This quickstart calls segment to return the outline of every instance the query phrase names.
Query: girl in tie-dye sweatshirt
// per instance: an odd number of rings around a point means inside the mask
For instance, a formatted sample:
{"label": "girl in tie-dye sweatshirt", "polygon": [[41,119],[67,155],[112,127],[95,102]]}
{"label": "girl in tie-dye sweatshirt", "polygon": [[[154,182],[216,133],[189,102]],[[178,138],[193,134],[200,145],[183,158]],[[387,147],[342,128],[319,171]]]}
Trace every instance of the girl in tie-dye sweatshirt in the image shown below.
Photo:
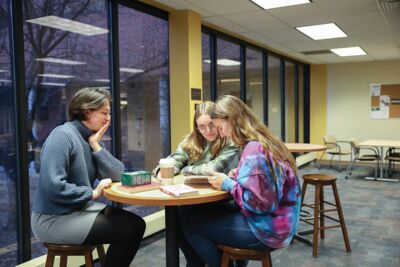
{"label": "girl in tie-dye sweatshirt", "polygon": [[240,99],[233,96],[225,95],[217,100],[212,116],[214,123],[218,128],[220,135],[231,138],[234,143],[242,147],[242,151],[238,167],[226,175],[222,173],[211,173],[216,177],[209,180],[214,188],[230,192],[235,203],[233,208],[226,203],[209,206],[204,215],[193,218],[185,224],[184,231],[190,243],[207,264],[211,267],[220,266],[222,253],[216,246],[218,243],[237,247],[254,249],[279,248],[289,245],[296,232],[299,218],[301,194],[295,161],[283,142],[274,136],[269,130]]}

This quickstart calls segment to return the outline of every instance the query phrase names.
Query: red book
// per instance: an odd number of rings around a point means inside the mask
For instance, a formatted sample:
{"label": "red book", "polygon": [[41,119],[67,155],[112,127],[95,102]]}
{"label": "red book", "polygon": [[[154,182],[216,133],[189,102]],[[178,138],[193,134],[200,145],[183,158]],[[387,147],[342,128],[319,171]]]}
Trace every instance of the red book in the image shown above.
{"label": "red book", "polygon": [[189,196],[198,195],[199,193],[198,189],[194,188],[184,184],[177,184],[175,185],[165,185],[160,187],[160,190],[165,193],[174,197],[185,197]]}
{"label": "red book", "polygon": [[153,190],[160,188],[160,187],[162,184],[158,182],[151,182],[153,183],[143,185],[133,186],[129,186],[121,185],[117,186],[117,190],[119,190],[126,193],[134,193]]}

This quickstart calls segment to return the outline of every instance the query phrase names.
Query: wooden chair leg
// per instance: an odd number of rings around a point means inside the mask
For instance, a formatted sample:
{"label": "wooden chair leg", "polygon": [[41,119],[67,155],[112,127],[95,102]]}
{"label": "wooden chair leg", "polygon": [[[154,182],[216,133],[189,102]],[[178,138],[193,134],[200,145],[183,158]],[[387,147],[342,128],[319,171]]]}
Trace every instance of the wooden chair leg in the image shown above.
{"label": "wooden chair leg", "polygon": [[323,213],[324,207],[324,188],[322,185],[320,188],[320,192],[319,205],[320,203],[319,210],[319,214],[318,214],[313,216],[317,216],[319,215],[320,221],[320,226],[319,224],[320,231],[320,235],[321,239],[324,239],[325,235],[325,230],[323,229],[324,225],[324,211]]}
{"label": "wooden chair leg", "polygon": [[84,255],[85,259],[85,266],[88,267],[93,267],[93,258],[92,253],[91,251],[87,251],[87,253],[86,251]]}
{"label": "wooden chair leg", "polygon": [[53,267],[54,264],[55,254],[53,251],[48,251],[46,259],[45,267]]}
{"label": "wooden chair leg", "polygon": [[263,258],[262,261],[262,267],[272,267],[272,262],[270,253],[268,253],[266,258]]}
{"label": "wooden chair leg", "polygon": [[222,263],[221,262],[221,267],[228,267],[229,263],[229,257],[227,253],[223,252]]}
{"label": "wooden chair leg", "polygon": [[60,267],[67,267],[68,258],[67,258],[68,256],[64,254],[61,254],[60,257]]}
{"label": "wooden chair leg", "polygon": [[313,257],[317,257],[318,251],[318,230],[319,226],[318,225],[319,203],[321,187],[320,185],[316,185],[315,188],[316,192],[315,192],[314,211],[314,216],[313,235]]}
{"label": "wooden chair leg", "polygon": [[97,247],[97,251],[100,264],[101,267],[104,267],[105,265],[105,253],[103,245],[98,245]]}
{"label": "wooden chair leg", "polygon": [[336,204],[338,211],[339,218],[343,236],[347,252],[351,252],[351,248],[349,240],[344,218],[342,209],[339,197],[336,185],[336,183],[333,183],[332,185],[332,189],[333,191]]}

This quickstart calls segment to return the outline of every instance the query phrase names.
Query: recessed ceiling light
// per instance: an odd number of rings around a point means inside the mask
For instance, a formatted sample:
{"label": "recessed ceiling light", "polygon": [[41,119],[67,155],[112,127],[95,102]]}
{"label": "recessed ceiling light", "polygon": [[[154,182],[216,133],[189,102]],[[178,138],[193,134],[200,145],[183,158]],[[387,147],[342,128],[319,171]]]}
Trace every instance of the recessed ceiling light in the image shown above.
{"label": "recessed ceiling light", "polygon": [[329,24],[324,24],[308,26],[300,27],[296,27],[296,29],[308,36],[314,40],[330,39],[334,38],[338,38],[347,37],[347,34],[342,31],[335,23],[327,23]]}
{"label": "recessed ceiling light", "polygon": [[0,79],[0,83],[11,83],[11,80],[5,79]]}
{"label": "recessed ceiling light", "polygon": [[52,63],[62,64],[69,65],[81,65],[86,64],[85,62],[69,60],[65,59],[54,58],[48,57],[46,58],[38,58],[34,60],[40,61]]}
{"label": "recessed ceiling light", "polygon": [[221,79],[220,82],[223,83],[238,82],[240,82],[240,79],[238,78],[229,78],[225,79]]}
{"label": "recessed ceiling light", "polygon": [[129,68],[122,67],[121,69],[120,67],[120,71],[122,72],[135,73],[142,73],[145,71],[141,69]]}
{"label": "recessed ceiling light", "polygon": [[10,72],[7,70],[1,70],[0,68],[0,73]]}
{"label": "recessed ceiling light", "polygon": [[53,74],[38,74],[38,76],[43,77],[57,78],[61,78],[68,79],[76,77],[74,76],[69,75]]}
{"label": "recessed ceiling light", "polygon": [[61,83],[47,82],[43,82],[39,84],[42,84],[40,85],[48,86],[52,86],[63,87],[67,85],[65,83]]}
{"label": "recessed ceiling light", "polygon": [[90,36],[108,33],[108,30],[95,26],[89,24],[83,23],[76,21],[55,16],[51,15],[53,16],[48,16],[27,20],[27,22],[57,29],[76,33],[85,35]]}
{"label": "recessed ceiling light", "polygon": [[[217,65],[226,66],[236,66],[242,64],[238,61],[227,59],[218,59],[217,61]],[[202,62],[208,63],[211,63],[211,60],[207,59]]]}
{"label": "recessed ceiling light", "polygon": [[341,48],[331,49],[332,52],[342,57],[351,56],[357,56],[364,55],[368,54],[361,48],[359,47],[348,47],[346,48]]}
{"label": "recessed ceiling light", "polygon": [[311,1],[309,0],[250,0],[259,6],[264,9],[270,9],[288,6],[311,3]]}
{"label": "recessed ceiling light", "polygon": [[236,66],[242,64],[238,61],[227,59],[218,59],[217,62],[218,65],[225,66]]}

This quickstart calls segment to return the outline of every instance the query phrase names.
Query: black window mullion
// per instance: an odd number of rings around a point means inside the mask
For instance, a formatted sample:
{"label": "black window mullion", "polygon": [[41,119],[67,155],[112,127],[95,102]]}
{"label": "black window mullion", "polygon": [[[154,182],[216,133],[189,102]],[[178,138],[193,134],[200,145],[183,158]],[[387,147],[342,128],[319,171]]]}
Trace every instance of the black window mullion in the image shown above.
{"label": "black window mullion", "polygon": [[109,1],[108,4],[109,42],[109,63],[111,91],[113,101],[112,102],[112,122],[111,126],[112,136],[112,150],[113,154],[116,158],[120,159],[122,158],[121,145],[121,122],[120,99],[120,82],[119,61],[118,18],[118,5],[117,1]]}
{"label": "black window mullion", "polygon": [[304,143],[309,143],[310,141],[310,66],[308,65],[304,65],[303,68],[304,69],[303,74],[303,81],[304,85],[303,90],[304,98],[304,102],[303,106],[304,110],[304,139]]}
{"label": "black window mullion", "polygon": [[15,88],[14,106],[15,114],[14,120],[15,128],[16,168],[16,192],[17,214],[17,243],[18,249],[17,254],[17,262],[21,263],[31,259],[31,235],[30,212],[29,183],[27,145],[28,140],[27,131],[27,110],[25,82],[25,67],[24,50],[23,27],[23,18],[22,1],[8,0],[10,32],[10,53],[12,65],[12,81]]}

